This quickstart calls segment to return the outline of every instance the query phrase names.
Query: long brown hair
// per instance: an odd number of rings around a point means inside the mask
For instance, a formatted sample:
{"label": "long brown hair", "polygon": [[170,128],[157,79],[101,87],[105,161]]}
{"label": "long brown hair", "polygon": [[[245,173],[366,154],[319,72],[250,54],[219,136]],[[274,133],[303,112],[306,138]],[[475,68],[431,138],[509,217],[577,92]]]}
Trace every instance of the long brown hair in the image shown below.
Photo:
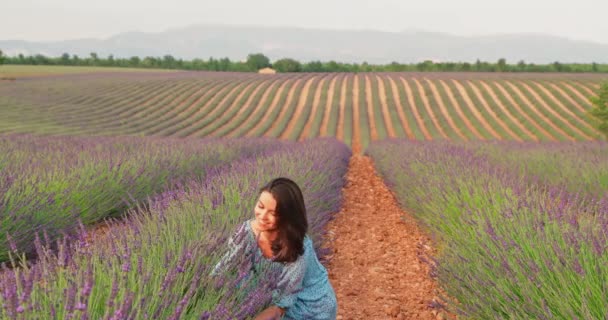
{"label": "long brown hair", "polygon": [[280,177],[274,179],[265,185],[260,189],[260,193],[265,191],[270,193],[276,201],[276,206],[278,237],[272,242],[271,247],[276,262],[292,262],[305,252],[303,243],[308,227],[305,205],[303,195],[298,185],[293,181],[287,178]]}

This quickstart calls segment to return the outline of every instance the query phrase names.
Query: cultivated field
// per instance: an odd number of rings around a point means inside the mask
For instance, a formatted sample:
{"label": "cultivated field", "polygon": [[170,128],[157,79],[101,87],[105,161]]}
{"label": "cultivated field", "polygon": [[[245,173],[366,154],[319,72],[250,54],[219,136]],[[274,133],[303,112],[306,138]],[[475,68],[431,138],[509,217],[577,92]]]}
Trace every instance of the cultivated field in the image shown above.
{"label": "cultivated field", "polygon": [[87,72],[52,74],[60,68],[41,76],[23,76],[0,83],[0,319],[250,319],[273,302],[279,270],[268,267],[249,279],[247,254],[234,250],[236,258],[224,264],[226,250],[234,247],[235,227],[250,217],[261,185],[278,175],[295,179],[304,192],[311,239],[337,293],[340,318],[349,319],[485,319],[608,319],[608,146],[588,118],[589,100],[605,77],[600,75],[441,73],[284,74],[270,76],[240,73],[182,72]]}
{"label": "cultivated field", "polygon": [[333,136],[350,145],[355,138],[365,147],[372,141],[390,137],[424,140],[446,139],[455,140],[571,141],[594,140],[600,136],[585,112],[592,107],[588,100],[605,76],[599,75],[539,74],[426,73],[297,74],[286,74],[271,76],[240,73],[178,72],[106,73],[63,75],[0,82],[0,133],[26,132],[74,135],[128,135],[194,137],[273,137],[292,140],[300,140],[322,136]]}

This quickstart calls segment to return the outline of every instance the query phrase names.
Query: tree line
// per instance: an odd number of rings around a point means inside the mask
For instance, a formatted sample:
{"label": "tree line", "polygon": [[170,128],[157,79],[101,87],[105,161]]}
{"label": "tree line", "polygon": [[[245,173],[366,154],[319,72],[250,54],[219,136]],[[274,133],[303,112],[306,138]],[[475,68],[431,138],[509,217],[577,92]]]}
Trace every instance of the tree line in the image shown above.
{"label": "tree line", "polygon": [[30,55],[3,56],[0,50],[0,63],[26,65],[94,66],[105,67],[149,68],[168,69],[214,71],[253,72],[265,67],[271,67],[280,72],[401,72],[412,71],[425,72],[429,71],[450,72],[577,72],[608,73],[608,64],[590,63],[565,63],[555,62],[547,64],[541,64],[527,63],[523,60],[513,64],[507,63],[506,59],[500,59],[495,62],[482,61],[478,59],[476,62],[438,62],[429,60],[417,63],[406,63],[392,62],[388,64],[350,63],[331,61],[324,62],[320,61],[301,62],[291,58],[279,59],[273,62],[262,53],[249,54],[245,61],[234,61],[226,57],[218,58],[184,60],[168,55],[157,57],[148,56],[143,58],[136,56],[128,58],[117,58],[112,55],[101,57],[93,51],[86,57],[65,53],[58,57],[48,57],[42,54]]}

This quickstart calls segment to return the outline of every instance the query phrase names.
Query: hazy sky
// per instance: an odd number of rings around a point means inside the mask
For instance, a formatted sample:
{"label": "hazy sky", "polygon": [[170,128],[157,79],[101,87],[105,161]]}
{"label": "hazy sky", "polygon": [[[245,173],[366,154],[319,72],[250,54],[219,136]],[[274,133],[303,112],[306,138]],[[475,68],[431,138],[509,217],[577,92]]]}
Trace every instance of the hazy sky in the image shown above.
{"label": "hazy sky", "polygon": [[406,29],[417,29],[452,33],[458,35],[473,35],[503,33],[544,33],[576,39],[608,43],[608,0],[465,0],[452,1],[444,0],[307,0],[303,1],[283,0],[105,0],[20,0],[16,1],[4,0],[0,14],[0,40],[22,39],[27,40],[59,40],[90,37],[103,38],[122,32],[131,31],[157,32],[171,28],[211,23],[342,29],[370,29],[388,31],[400,31]]}

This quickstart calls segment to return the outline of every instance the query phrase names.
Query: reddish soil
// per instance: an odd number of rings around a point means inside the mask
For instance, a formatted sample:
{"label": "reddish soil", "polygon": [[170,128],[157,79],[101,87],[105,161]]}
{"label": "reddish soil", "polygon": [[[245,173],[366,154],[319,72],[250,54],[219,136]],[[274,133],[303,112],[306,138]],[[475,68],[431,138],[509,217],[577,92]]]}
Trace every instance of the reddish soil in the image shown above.
{"label": "reddish soil", "polygon": [[343,190],[344,202],[342,208],[328,225],[327,229],[328,233],[327,245],[333,249],[328,268],[330,281],[336,292],[338,304],[338,319],[448,319],[444,311],[432,309],[429,304],[437,297],[439,291],[437,283],[429,274],[430,266],[418,257],[434,254],[430,240],[418,227],[414,219],[407,213],[400,209],[393,195],[376,172],[371,159],[358,153],[358,147],[354,148],[355,153],[351,159],[347,175],[347,184]]}

